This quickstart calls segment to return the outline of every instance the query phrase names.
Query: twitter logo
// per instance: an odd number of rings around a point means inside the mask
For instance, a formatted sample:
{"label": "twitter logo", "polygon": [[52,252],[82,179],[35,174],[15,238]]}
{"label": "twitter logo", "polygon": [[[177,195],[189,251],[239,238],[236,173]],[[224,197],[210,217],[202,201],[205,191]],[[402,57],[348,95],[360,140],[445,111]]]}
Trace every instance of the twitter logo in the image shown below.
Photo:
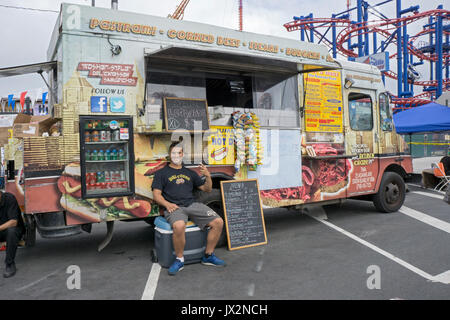
{"label": "twitter logo", "polygon": [[125,113],[125,98],[123,97],[111,97],[110,100],[110,111],[114,113]]}

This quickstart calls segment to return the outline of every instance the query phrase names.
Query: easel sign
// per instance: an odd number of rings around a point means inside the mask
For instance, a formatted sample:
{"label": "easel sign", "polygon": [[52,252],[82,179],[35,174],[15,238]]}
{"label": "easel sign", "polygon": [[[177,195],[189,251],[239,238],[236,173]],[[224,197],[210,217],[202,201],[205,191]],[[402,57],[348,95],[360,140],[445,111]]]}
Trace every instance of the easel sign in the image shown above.
{"label": "easel sign", "polygon": [[228,244],[228,249],[233,250],[267,244],[267,238],[263,213],[260,196],[258,183],[257,179],[240,180],[221,181],[221,190]]}
{"label": "easel sign", "polygon": [[167,97],[163,99],[164,107],[164,114],[165,128],[168,132],[172,132],[176,130],[179,130],[191,132],[203,132],[208,131],[210,127],[207,101],[204,99],[199,99],[179,98]]}

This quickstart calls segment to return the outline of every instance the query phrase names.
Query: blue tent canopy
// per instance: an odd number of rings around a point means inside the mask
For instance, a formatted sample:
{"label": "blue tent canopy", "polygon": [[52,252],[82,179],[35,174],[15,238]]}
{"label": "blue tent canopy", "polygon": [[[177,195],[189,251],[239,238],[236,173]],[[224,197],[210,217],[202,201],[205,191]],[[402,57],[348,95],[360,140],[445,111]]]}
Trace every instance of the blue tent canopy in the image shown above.
{"label": "blue tent canopy", "polygon": [[450,131],[450,108],[433,102],[428,104],[417,107],[396,113],[393,117],[395,126],[397,133],[402,134],[424,132],[446,131]]}

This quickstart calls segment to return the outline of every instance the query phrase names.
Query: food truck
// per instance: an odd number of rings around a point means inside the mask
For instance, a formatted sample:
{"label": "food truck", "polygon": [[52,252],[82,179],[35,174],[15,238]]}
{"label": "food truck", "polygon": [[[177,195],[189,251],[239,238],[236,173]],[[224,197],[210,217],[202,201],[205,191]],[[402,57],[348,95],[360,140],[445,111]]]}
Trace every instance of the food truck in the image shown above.
{"label": "food truck", "polygon": [[289,207],[293,208],[339,202],[351,198],[371,200],[380,212],[392,212],[399,209],[405,198],[405,179],[412,171],[412,163],[403,140],[395,131],[389,97],[377,68],[369,65],[332,59],[325,46],[272,36],[238,31],[205,24],[74,4],[62,4],[47,52],[48,63],[0,69],[1,76],[30,72],[49,72],[49,116],[38,118],[20,113],[10,115],[9,128],[4,128],[2,161],[7,169],[6,190],[15,194],[23,210],[27,226],[27,244],[34,245],[36,228],[42,236],[56,238],[89,231],[92,224],[106,222],[108,233],[99,250],[111,240],[114,221],[152,220],[163,211],[153,200],[151,188],[153,174],[167,163],[168,147],[172,141],[183,140],[186,166],[198,171],[198,163],[206,163],[213,180],[213,192],[198,194],[198,199],[223,215],[219,181],[237,179],[258,179],[263,208]]}

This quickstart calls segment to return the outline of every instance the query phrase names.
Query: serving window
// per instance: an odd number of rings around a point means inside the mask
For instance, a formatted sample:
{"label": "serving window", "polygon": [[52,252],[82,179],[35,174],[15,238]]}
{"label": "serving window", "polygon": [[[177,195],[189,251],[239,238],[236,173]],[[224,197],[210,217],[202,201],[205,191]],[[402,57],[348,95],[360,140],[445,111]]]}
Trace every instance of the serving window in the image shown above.
{"label": "serving window", "polygon": [[258,116],[262,127],[300,128],[298,86],[298,77],[296,71],[273,73],[266,72],[262,70],[254,70],[250,71],[227,69],[207,65],[189,64],[177,62],[169,62],[158,59],[149,59],[147,74],[146,94],[147,104],[156,105],[161,105],[164,97],[171,97],[201,99],[206,99],[209,109],[210,125],[231,125],[231,115],[234,111],[253,112]]}

